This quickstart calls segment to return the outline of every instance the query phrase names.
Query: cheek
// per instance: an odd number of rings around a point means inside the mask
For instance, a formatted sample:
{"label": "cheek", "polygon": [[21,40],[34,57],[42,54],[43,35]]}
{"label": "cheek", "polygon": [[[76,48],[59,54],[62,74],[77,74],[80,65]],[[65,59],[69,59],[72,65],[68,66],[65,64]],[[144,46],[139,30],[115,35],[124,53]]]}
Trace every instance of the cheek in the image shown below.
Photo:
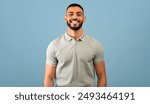
{"label": "cheek", "polygon": [[83,16],[82,19],[83,23],[85,20],[85,18]]}
{"label": "cheek", "polygon": [[80,17],[79,19],[82,21],[84,21],[84,18]]}
{"label": "cheek", "polygon": [[85,20],[85,18],[82,18],[83,23]]}
{"label": "cheek", "polygon": [[68,21],[72,18],[67,16],[66,16],[65,19],[67,21]]}
{"label": "cheek", "polygon": [[73,19],[71,18],[67,18],[67,21],[71,21]]}
{"label": "cheek", "polygon": [[70,22],[70,20],[68,19],[64,20],[67,22]]}

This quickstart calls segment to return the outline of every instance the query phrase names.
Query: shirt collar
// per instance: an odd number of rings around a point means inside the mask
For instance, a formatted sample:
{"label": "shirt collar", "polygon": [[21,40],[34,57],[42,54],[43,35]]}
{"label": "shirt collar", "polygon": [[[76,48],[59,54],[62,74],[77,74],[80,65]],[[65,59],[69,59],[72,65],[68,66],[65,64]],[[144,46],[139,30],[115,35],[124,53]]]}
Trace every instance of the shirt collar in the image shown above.
{"label": "shirt collar", "polygon": [[66,31],[65,36],[65,37],[67,41],[71,41],[72,39],[68,34]]}
{"label": "shirt collar", "polygon": [[[67,32],[65,34],[65,39],[66,37],[67,41],[71,41],[72,39],[73,38],[69,36]],[[80,41],[84,41],[85,35],[84,33],[83,33],[78,40]]]}

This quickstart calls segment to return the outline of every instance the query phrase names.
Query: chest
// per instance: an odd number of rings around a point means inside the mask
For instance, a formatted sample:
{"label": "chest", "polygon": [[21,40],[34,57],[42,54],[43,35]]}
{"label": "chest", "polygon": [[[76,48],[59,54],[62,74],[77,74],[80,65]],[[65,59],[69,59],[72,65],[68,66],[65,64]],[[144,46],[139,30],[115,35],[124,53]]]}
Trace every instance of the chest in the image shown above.
{"label": "chest", "polygon": [[57,47],[60,49],[57,49],[56,53],[56,57],[58,61],[59,62],[68,63],[74,61],[91,62],[93,60],[94,56],[94,52],[93,47],[92,47],[87,43],[80,41],[73,43],[64,45],[60,47]]}

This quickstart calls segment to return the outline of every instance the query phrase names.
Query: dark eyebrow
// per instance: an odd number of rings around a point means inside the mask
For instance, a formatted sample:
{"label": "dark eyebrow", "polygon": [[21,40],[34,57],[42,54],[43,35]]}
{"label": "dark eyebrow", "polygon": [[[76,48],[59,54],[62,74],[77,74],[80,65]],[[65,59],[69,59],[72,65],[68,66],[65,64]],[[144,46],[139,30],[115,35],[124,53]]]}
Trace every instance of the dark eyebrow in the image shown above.
{"label": "dark eyebrow", "polygon": [[79,13],[83,13],[81,12],[76,12]]}
{"label": "dark eyebrow", "polygon": [[78,15],[84,15],[84,13],[82,12],[77,12]]}
{"label": "dark eyebrow", "polygon": [[[75,12],[78,14],[84,15],[84,13],[79,11],[80,12]],[[69,12],[68,13],[68,14],[72,14],[76,13],[71,11]]]}
{"label": "dark eyebrow", "polygon": [[73,12],[67,12],[70,13],[75,13]]}
{"label": "dark eyebrow", "polygon": [[[70,13],[75,13],[73,12],[67,12]],[[81,12],[76,12],[79,13],[83,13]]]}

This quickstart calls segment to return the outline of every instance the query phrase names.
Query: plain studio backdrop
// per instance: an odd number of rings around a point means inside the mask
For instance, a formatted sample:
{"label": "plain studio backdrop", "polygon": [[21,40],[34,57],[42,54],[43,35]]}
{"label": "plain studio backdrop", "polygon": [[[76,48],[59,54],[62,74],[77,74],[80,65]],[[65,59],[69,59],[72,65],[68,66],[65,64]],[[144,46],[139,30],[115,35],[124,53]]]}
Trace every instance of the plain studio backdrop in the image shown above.
{"label": "plain studio backdrop", "polygon": [[66,30],[66,24],[63,18],[65,14],[66,8],[70,3],[78,3],[82,5],[85,10],[86,20],[85,24],[83,26],[84,32],[92,36],[102,43],[104,47],[105,53],[105,58],[106,68],[107,74],[108,86],[112,87],[117,86],[121,87],[126,86],[130,87],[143,86],[150,86],[150,21],[150,0],[0,0],[0,86],[9,86],[13,87],[18,86],[18,87],[25,86],[43,86],[44,75],[45,67],[45,60],[46,50],[49,43],[54,39],[63,34]]}

